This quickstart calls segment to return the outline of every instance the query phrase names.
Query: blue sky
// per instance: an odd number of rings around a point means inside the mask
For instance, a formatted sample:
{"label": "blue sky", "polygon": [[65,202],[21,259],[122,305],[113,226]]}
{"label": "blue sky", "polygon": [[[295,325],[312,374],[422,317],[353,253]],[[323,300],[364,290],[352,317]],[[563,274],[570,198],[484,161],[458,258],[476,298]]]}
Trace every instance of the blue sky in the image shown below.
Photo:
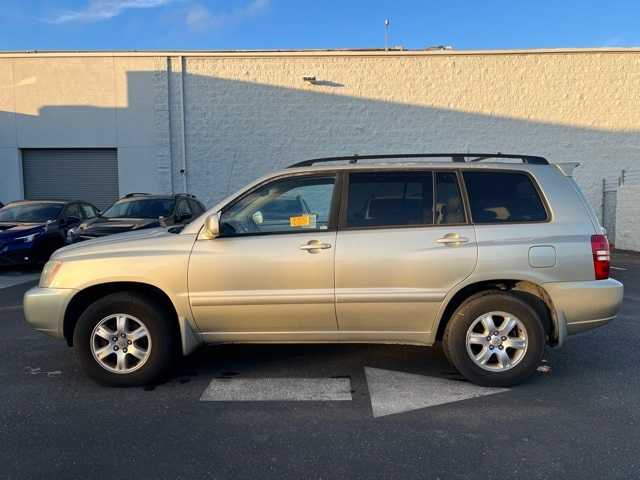
{"label": "blue sky", "polygon": [[390,44],[416,49],[437,45],[450,45],[457,49],[541,48],[556,47],[640,46],[640,0],[527,0],[443,0],[439,1],[395,0],[296,0],[0,0],[0,50],[120,50],[205,49],[371,48],[384,46],[383,25],[385,17],[390,19]]}

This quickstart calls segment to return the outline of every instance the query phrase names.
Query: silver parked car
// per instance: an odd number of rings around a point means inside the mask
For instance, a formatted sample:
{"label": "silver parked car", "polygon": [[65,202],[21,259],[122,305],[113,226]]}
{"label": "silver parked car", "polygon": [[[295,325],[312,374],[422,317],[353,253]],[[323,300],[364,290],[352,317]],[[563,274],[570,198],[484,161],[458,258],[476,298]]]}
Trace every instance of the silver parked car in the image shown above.
{"label": "silver parked car", "polygon": [[543,157],[467,153],[342,157],[305,161],[256,181],[226,199],[181,230],[164,228],[120,234],[58,249],[44,269],[39,286],[26,292],[24,303],[26,319],[36,329],[64,339],[77,350],[81,363],[92,378],[110,385],[137,385],[153,382],[166,373],[175,354],[188,354],[202,343],[356,342],[431,345],[441,341],[447,358],[466,378],[480,385],[505,386],[519,383],[536,371],[546,345],[561,346],[567,336],[603,325],[615,318],[622,301],[623,285],[609,276],[609,246],[604,231],[570,174],[576,164],[549,164]]}

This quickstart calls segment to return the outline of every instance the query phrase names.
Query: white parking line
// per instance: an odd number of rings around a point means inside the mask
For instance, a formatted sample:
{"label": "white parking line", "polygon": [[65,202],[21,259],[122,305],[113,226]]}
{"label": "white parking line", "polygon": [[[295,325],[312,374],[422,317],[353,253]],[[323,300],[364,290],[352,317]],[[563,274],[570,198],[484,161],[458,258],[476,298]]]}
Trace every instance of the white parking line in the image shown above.
{"label": "white parking line", "polygon": [[373,416],[378,417],[410,411],[508,391],[504,388],[491,388],[481,387],[466,382],[439,378],[381,369],[365,367],[365,372],[370,395]]}
{"label": "white parking line", "polygon": [[5,311],[15,311],[20,310],[23,308],[22,305],[12,305],[8,306],[0,307],[0,312]]}
{"label": "white parking line", "polygon": [[12,272],[8,273],[0,273],[0,289],[8,288],[14,286],[29,282],[35,280],[39,279],[40,275],[39,273],[15,273]]}
{"label": "white parking line", "polygon": [[610,267],[612,270],[627,271],[627,268],[620,267],[614,266],[610,266]]}
{"label": "white parking line", "polygon": [[350,379],[346,378],[281,378],[231,379],[221,378],[212,380],[207,388],[200,397],[200,401],[348,401],[352,400]]}

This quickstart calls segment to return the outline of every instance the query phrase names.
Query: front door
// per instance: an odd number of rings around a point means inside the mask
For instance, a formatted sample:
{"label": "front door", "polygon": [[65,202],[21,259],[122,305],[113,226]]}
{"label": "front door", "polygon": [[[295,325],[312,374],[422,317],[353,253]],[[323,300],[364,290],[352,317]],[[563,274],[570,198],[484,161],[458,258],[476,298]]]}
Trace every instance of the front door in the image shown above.
{"label": "front door", "polygon": [[[303,339],[305,333],[324,332],[335,332],[337,328],[334,303],[334,261],[336,236],[334,206],[335,175],[303,175],[274,180],[258,187],[223,209],[220,218],[221,237],[211,240],[197,240],[190,258],[189,275],[190,302],[194,316],[200,330],[220,340],[268,341],[272,340]],[[302,337],[294,337],[298,331]]]}
{"label": "front door", "polygon": [[337,241],[336,260],[336,308],[340,331],[355,332],[357,337],[365,339],[369,333],[372,340],[429,342],[437,313],[448,291],[472,273],[477,260],[477,247],[474,229],[468,222],[460,192],[458,177],[455,171],[405,171],[401,172],[349,173],[348,198]]}

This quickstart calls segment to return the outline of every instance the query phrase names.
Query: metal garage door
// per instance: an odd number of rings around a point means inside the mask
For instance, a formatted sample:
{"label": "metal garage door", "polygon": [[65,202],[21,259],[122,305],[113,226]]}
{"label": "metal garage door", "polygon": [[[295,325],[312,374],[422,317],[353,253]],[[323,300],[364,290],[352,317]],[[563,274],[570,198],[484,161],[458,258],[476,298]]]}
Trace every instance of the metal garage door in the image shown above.
{"label": "metal garage door", "polygon": [[85,200],[92,203],[102,210],[118,198],[118,180],[117,149],[22,149],[22,156],[24,187],[24,195],[26,199],[54,199]]}

